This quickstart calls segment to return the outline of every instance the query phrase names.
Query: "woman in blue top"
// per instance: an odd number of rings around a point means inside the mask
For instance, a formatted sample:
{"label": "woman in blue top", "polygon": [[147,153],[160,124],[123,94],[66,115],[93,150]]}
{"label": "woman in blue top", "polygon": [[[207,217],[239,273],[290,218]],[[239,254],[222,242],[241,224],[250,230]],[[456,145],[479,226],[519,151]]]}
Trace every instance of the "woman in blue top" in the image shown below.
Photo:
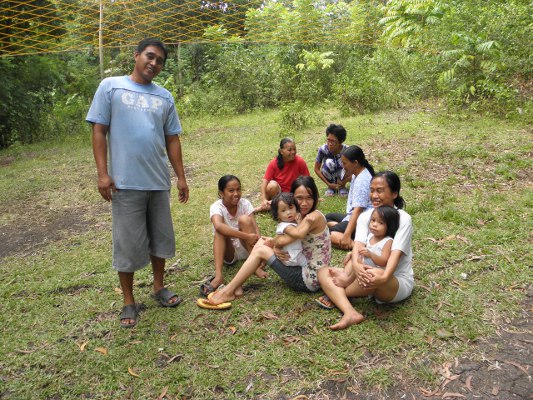
{"label": "woman in blue top", "polygon": [[347,250],[352,248],[358,219],[359,215],[368,209],[373,208],[370,199],[370,181],[375,174],[374,170],[365,157],[363,150],[358,146],[349,146],[342,154],[341,160],[347,175],[351,177],[350,187],[347,200],[346,213],[330,213],[326,215],[331,236],[332,245],[337,248]]}

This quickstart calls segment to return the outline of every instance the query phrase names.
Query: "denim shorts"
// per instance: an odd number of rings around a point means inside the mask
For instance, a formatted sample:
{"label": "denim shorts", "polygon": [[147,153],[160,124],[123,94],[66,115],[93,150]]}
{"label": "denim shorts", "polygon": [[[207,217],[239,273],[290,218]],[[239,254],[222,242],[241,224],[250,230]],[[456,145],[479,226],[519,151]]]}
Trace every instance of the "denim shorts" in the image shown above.
{"label": "denim shorts", "polygon": [[113,234],[113,268],[120,272],[134,272],[146,266],[150,261],[150,255],[165,259],[175,257],[175,239],[170,208],[170,191],[146,191],[121,189],[113,193],[112,204]]}

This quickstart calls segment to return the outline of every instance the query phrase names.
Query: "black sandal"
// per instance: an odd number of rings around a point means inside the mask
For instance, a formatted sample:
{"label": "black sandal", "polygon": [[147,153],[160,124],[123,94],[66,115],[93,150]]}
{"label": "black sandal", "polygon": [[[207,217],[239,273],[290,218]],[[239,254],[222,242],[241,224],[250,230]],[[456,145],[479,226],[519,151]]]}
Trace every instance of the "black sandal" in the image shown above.
{"label": "black sandal", "polygon": [[[139,312],[139,310],[137,304],[130,304],[123,307],[121,312],[119,316],[120,322],[122,328],[133,328],[137,323]],[[126,319],[133,320],[135,321],[132,323],[126,323],[122,321],[128,320]]]}
{"label": "black sandal", "polygon": [[206,281],[200,285],[200,295],[206,297],[211,293],[212,293],[222,286],[221,284],[220,286],[216,288],[211,285],[212,281],[214,278],[214,276],[209,276]]}

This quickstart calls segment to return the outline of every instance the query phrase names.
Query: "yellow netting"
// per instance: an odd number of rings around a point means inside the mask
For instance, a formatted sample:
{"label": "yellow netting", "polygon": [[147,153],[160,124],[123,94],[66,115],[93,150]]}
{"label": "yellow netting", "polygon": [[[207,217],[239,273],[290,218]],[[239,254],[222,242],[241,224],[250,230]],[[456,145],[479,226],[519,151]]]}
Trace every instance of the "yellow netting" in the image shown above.
{"label": "yellow netting", "polygon": [[[356,26],[350,28],[345,21],[339,24],[334,21],[320,20],[311,5],[308,11],[281,21],[273,14],[253,25],[245,26],[246,12],[251,9],[262,10],[262,0],[242,0],[238,3],[219,1],[156,0],[148,1],[128,0],[124,1],[110,0],[69,1],[45,0],[0,1],[0,57],[44,53],[98,49],[100,36],[105,48],[131,46],[146,37],[158,37],[168,44],[221,41],[235,36],[246,42],[265,43],[269,42],[288,43],[355,43],[370,44],[373,40],[371,31],[375,31],[375,22],[363,21],[348,15],[348,24],[353,20]],[[204,35],[208,27],[215,31],[214,35]],[[225,32],[223,38],[215,32]],[[277,29],[271,29],[277,24]]]}

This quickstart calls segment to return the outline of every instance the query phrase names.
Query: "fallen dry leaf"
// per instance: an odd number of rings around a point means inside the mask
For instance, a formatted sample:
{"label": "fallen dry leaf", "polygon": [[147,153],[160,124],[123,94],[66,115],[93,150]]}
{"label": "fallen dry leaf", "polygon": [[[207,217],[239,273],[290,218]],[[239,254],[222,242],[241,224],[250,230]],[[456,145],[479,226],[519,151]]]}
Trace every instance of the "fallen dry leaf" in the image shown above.
{"label": "fallen dry leaf", "polygon": [[167,385],[166,387],[164,387],[161,394],[159,395],[158,400],[163,400],[165,398],[169,388]]}
{"label": "fallen dry leaf", "polygon": [[15,349],[16,352],[22,354],[30,354],[34,352],[34,350],[29,350]]}
{"label": "fallen dry leaf", "polygon": [[134,368],[128,367],[128,373],[133,376],[136,377],[141,377],[132,369]]}
{"label": "fallen dry leaf", "polygon": [[459,393],[447,392],[448,393],[444,393],[442,397],[443,399],[448,398],[466,398],[465,396]]}
{"label": "fallen dry leaf", "polygon": [[176,360],[180,360],[183,356],[182,354],[176,354],[176,355],[168,359],[167,364],[169,364]]}
{"label": "fallen dry leaf", "polygon": [[271,312],[263,312],[262,315],[265,319],[270,320],[275,320],[279,319],[279,317],[273,313]]}
{"label": "fallen dry leaf", "polygon": [[499,387],[497,386],[493,386],[492,392],[491,392],[493,396],[497,396],[499,393]]}
{"label": "fallen dry leaf", "polygon": [[470,244],[470,243],[467,238],[466,238],[462,236],[457,235],[456,237],[457,239],[462,241],[466,244]]}
{"label": "fallen dry leaf", "polygon": [[419,390],[425,398],[426,397],[431,397],[436,395],[439,393],[439,389],[435,389],[434,391],[427,390],[423,388],[420,387]]}
{"label": "fallen dry leaf", "polygon": [[292,343],[297,343],[301,342],[301,338],[294,336],[288,336],[284,338],[283,337],[283,341],[285,345],[294,344]]}
{"label": "fallen dry leaf", "polygon": [[442,387],[443,388],[449,383],[461,377],[459,376],[461,375],[451,375],[453,376],[449,376],[443,384]]}
{"label": "fallen dry leaf", "polygon": [[436,330],[436,333],[439,337],[444,338],[448,338],[453,336],[453,333],[450,332],[443,328],[440,328]]}
{"label": "fallen dry leaf", "polygon": [[106,348],[102,347],[98,347],[94,349],[96,350],[95,351],[99,352],[104,355],[108,355],[108,350]]}
{"label": "fallen dry leaf", "polygon": [[308,400],[309,398],[308,396],[304,395],[299,395],[295,397],[290,400]]}
{"label": "fallen dry leaf", "polygon": [[510,361],[506,360],[503,362],[514,366],[518,368],[527,375],[529,375],[526,368],[525,368],[521,365],[515,362]]}
{"label": "fallen dry leaf", "polygon": [[80,344],[78,344],[78,346],[80,350],[80,352],[84,352],[86,347],[89,342],[90,341],[85,341],[87,342],[84,342]]}
{"label": "fallen dry leaf", "polygon": [[472,386],[471,384],[473,376],[471,375],[469,375],[466,379],[465,384],[466,388],[470,391],[472,391]]}
{"label": "fallen dry leaf", "polygon": [[121,288],[115,287],[114,290],[116,293],[121,294],[122,294],[122,292]]}
{"label": "fallen dry leaf", "polygon": [[247,393],[252,389],[253,385],[253,381],[251,381],[248,385],[245,390],[245,393]]}

